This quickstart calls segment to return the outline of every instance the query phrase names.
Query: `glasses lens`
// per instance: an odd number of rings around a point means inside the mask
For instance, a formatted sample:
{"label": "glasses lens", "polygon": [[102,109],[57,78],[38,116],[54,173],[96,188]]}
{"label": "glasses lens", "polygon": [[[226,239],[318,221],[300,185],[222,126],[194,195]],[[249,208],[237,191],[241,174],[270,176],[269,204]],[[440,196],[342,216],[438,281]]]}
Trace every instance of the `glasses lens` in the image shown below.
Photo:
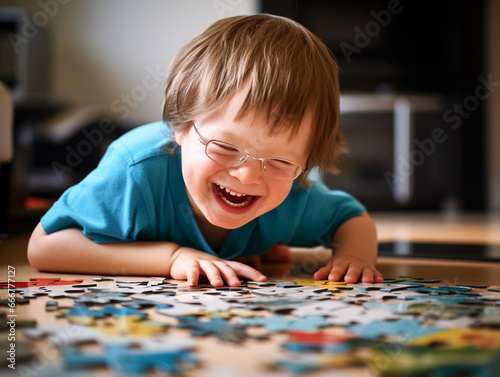
{"label": "glasses lens", "polygon": [[219,141],[214,140],[210,140],[206,146],[206,153],[209,158],[216,162],[224,165],[233,166],[242,164],[246,159],[246,154],[240,149],[234,145]]}
{"label": "glasses lens", "polygon": [[296,163],[290,161],[279,159],[265,159],[262,166],[264,172],[268,177],[279,180],[293,180],[298,177],[301,171],[301,166]]}

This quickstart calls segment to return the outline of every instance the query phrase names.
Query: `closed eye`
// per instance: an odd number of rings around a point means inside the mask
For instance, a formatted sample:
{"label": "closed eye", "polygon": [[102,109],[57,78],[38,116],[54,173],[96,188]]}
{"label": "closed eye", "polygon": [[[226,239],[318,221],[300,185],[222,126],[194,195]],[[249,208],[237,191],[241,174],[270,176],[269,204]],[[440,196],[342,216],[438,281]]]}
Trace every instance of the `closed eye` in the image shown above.
{"label": "closed eye", "polygon": [[222,153],[240,153],[240,150],[234,146],[227,144],[223,142],[215,141],[212,140],[211,143],[213,146],[214,151]]}
{"label": "closed eye", "polygon": [[270,159],[266,160],[266,164],[267,164],[271,167],[279,169],[285,169],[296,168],[298,165],[295,163],[286,160],[278,159]]}

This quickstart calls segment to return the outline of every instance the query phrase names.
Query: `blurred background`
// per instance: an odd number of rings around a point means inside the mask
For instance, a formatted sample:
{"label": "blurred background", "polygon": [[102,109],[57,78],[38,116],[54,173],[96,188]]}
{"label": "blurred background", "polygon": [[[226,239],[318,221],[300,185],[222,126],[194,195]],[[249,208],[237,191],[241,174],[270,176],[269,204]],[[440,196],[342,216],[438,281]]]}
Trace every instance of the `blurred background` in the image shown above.
{"label": "blurred background", "polygon": [[[12,135],[1,132],[0,148],[5,152],[0,161],[0,232],[30,229],[64,190],[79,181],[94,168],[110,142],[128,130],[145,123],[160,120],[164,82],[168,64],[180,47],[220,18],[263,11],[288,16],[303,24],[319,36],[333,52],[341,68],[341,107],[343,127],[352,154],[342,161],[341,175],[320,177],[331,187],[342,189],[356,195],[370,211],[500,212],[500,71],[500,29],[500,2],[492,0],[419,1],[399,0],[311,0],[302,2],[282,0],[193,0],[186,2],[171,0],[2,0],[0,8],[0,79],[13,101]],[[10,120],[1,112],[2,128]]]}

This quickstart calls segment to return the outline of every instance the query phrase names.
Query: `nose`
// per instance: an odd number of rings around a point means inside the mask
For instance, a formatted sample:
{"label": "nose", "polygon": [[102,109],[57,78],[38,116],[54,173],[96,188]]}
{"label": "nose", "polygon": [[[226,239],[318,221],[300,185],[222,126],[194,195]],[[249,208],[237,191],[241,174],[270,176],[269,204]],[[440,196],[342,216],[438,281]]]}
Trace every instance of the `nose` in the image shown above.
{"label": "nose", "polygon": [[252,184],[261,183],[263,178],[263,172],[261,166],[261,161],[249,157],[243,164],[229,168],[229,174],[240,181],[243,184]]}

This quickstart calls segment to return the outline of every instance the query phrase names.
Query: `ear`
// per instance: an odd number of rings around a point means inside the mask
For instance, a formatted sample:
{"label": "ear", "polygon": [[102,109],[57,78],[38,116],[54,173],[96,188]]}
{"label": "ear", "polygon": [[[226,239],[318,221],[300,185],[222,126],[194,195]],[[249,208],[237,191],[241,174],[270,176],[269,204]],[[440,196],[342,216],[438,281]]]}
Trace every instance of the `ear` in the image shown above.
{"label": "ear", "polygon": [[184,140],[187,136],[190,130],[190,127],[186,128],[182,129],[184,130],[174,131],[174,139],[176,143],[181,147]]}

